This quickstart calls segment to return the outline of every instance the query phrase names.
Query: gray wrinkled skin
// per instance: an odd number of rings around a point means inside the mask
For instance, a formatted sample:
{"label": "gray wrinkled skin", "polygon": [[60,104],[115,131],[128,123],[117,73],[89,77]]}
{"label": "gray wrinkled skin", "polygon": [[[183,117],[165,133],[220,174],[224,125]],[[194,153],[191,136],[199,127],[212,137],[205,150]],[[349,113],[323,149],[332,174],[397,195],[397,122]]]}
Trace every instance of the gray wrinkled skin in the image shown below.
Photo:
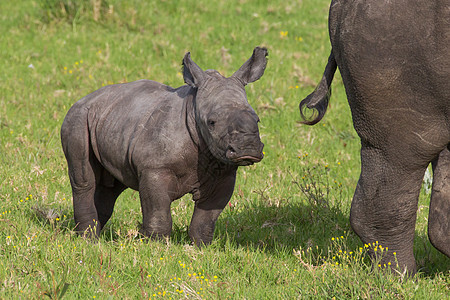
{"label": "gray wrinkled skin", "polygon": [[342,1],[336,0],[331,3],[329,18],[329,27],[332,51],[322,79],[316,90],[300,103],[301,114],[306,107],[318,110],[317,118],[304,123],[313,124],[319,121],[325,113],[330,93],[331,82],[337,66],[341,72],[352,114],[354,127],[361,140],[361,172],[352,203],[350,218],[352,227],[365,244],[376,242],[390,250],[381,263],[395,262],[394,251],[400,268],[414,275],[417,269],[413,251],[413,245],[418,197],[426,168],[431,162],[433,169],[433,184],[429,215],[428,234],[433,246],[450,257],[450,85],[450,8],[448,0],[392,1],[378,1],[358,0]]}
{"label": "gray wrinkled skin", "polygon": [[198,245],[207,244],[212,241],[216,220],[233,193],[237,167],[259,162],[263,157],[258,127],[259,118],[246,100],[245,85],[258,79],[263,75],[266,65],[267,49],[257,47],[248,61],[228,79],[213,70],[202,71],[191,59],[188,52],[183,61],[183,76],[187,84],[176,89],[153,81],[145,80],[103,87],[76,102],[66,116],[61,129],[62,146],[67,160],[73,195],[74,216],[78,232],[96,238],[112,214],[116,198],[128,187],[139,191],[143,216],[142,233],[147,236],[159,238],[170,235],[172,226],[170,203],[188,193],[192,193],[195,206],[189,230],[189,236]]}

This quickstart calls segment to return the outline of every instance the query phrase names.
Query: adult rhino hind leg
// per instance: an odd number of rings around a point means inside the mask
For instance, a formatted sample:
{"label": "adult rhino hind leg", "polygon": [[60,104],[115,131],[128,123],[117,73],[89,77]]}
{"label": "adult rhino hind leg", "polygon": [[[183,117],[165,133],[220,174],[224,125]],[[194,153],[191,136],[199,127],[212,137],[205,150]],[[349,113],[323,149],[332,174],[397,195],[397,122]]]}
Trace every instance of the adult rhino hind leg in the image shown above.
{"label": "adult rhino hind leg", "polygon": [[429,214],[428,231],[429,238],[434,247],[446,255],[450,257],[450,152],[448,148],[445,148],[436,160],[432,162],[433,172],[433,182],[432,191]]}
{"label": "adult rhino hind leg", "polygon": [[399,165],[388,159],[384,151],[363,144],[361,151],[361,173],[351,206],[350,218],[351,226],[364,243],[370,244],[369,249],[373,257],[381,254],[381,265],[391,266],[391,268],[398,268],[401,273],[406,269],[409,274],[414,274],[417,270],[415,259],[413,253],[413,245],[418,199],[425,168],[410,168],[406,165]]}

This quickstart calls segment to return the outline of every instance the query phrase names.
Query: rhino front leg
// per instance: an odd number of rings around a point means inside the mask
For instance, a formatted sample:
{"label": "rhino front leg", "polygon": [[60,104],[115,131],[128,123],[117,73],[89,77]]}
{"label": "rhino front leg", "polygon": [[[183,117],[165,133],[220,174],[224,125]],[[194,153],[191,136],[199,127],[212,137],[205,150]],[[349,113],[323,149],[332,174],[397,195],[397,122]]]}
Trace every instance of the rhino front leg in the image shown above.
{"label": "rhino front leg", "polygon": [[446,147],[440,154],[438,159],[432,163],[433,171],[433,182],[432,191],[429,214],[428,233],[431,243],[441,252],[450,257],[450,152]]}
{"label": "rhino front leg", "polygon": [[227,177],[223,182],[218,183],[215,187],[212,198],[196,201],[189,229],[189,235],[192,241],[198,246],[207,245],[211,243],[213,238],[216,222],[219,216],[229,201],[234,191],[235,175]]}
{"label": "rhino front leg", "polygon": [[174,181],[171,175],[165,172],[152,172],[148,171],[143,173],[139,181],[139,192],[143,217],[141,233],[148,237],[157,238],[162,238],[170,236],[172,227],[172,220],[170,210],[172,200],[170,196],[171,183]]}
{"label": "rhino front leg", "polygon": [[[384,250],[381,265],[391,265],[394,269],[398,261],[400,271],[407,270],[410,274],[414,274],[417,268],[413,253],[413,245],[418,198],[422,179],[425,171],[426,165],[422,168],[417,167],[413,168],[408,165],[399,166],[399,162],[390,160],[386,157],[385,153],[379,149],[363,146],[361,150],[361,173],[352,203],[350,217],[351,226],[365,244],[371,244],[370,249],[373,249],[375,243],[385,248],[388,247],[387,254]],[[381,253],[379,246],[376,252],[372,250],[372,255]]]}

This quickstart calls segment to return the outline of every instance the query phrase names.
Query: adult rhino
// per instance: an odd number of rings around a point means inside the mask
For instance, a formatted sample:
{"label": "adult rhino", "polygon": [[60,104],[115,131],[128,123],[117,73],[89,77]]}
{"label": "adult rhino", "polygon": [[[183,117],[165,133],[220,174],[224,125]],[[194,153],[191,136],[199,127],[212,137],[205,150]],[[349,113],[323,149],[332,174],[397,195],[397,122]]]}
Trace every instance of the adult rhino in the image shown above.
{"label": "adult rhino", "polygon": [[61,128],[62,147],[67,160],[73,195],[74,216],[77,232],[96,237],[112,215],[114,205],[119,194],[128,187],[139,191],[143,216],[142,233],[147,236],[162,237],[170,235],[172,226],[170,208],[172,201],[188,193],[192,193],[195,206],[189,230],[189,236],[198,245],[211,243],[213,236],[216,220],[233,193],[237,168],[259,162],[263,157],[263,145],[260,140],[258,126],[259,119],[247,100],[244,86],[255,81],[263,75],[266,65],[267,49],[256,47],[250,59],[227,79],[214,70],[204,71],[192,61],[188,52],[183,59],[183,76],[187,84],[176,89],[153,81],[145,80],[104,87],[86,96],[74,104],[67,114]]}
{"label": "adult rhino", "polygon": [[[330,85],[338,65],[351,109],[354,127],[361,140],[361,172],[352,203],[350,217],[351,226],[364,243],[377,242],[388,250],[381,263],[398,261],[399,267],[412,275],[417,269],[413,253],[413,244],[419,192],[426,168],[431,162],[433,170],[433,182],[428,223],[428,233],[431,243],[445,255],[450,256],[450,50],[450,6],[448,0],[390,1],[347,0],[333,0],[329,12],[329,31],[332,49],[324,74],[316,90],[300,103],[300,111],[306,124],[315,124],[324,116],[330,95]],[[303,113],[306,108],[319,111],[313,119],[306,119]]]}

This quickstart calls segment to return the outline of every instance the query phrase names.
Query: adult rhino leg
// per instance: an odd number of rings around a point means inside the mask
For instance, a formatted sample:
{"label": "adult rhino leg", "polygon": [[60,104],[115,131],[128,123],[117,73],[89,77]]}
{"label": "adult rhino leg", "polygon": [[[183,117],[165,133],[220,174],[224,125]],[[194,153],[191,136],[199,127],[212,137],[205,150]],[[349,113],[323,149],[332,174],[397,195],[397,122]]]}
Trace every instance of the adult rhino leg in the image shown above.
{"label": "adult rhino leg", "polygon": [[361,152],[361,173],[351,206],[350,220],[352,227],[365,244],[371,244],[372,255],[382,253],[381,248],[377,247],[377,251],[373,251],[373,243],[377,243],[389,251],[383,250],[381,265],[391,265],[394,269],[397,263],[401,272],[406,268],[408,273],[414,274],[417,269],[413,253],[413,245],[418,197],[425,168],[411,168],[407,165],[399,165],[398,162],[387,159],[386,153],[379,149],[363,145]]}
{"label": "adult rhino leg", "polygon": [[144,171],[139,180],[139,192],[143,217],[141,233],[148,237],[159,238],[169,237],[172,229],[172,221],[170,209],[172,200],[169,194],[170,186],[172,180],[171,175],[169,175],[164,172],[156,172]]}
{"label": "adult rhino leg", "polygon": [[95,193],[95,206],[97,211],[98,217],[100,224],[100,230],[102,229],[110,218],[113,212],[114,206],[117,198],[127,187],[112,177],[104,168],[101,177],[100,184],[97,185]]}
{"label": "adult rhino leg", "polygon": [[216,222],[219,216],[229,201],[234,191],[235,177],[235,172],[233,176],[226,177],[224,181],[218,183],[215,187],[211,198],[196,201],[193,214],[189,228],[189,235],[192,241],[198,246],[207,245],[211,243],[213,238]]}
{"label": "adult rhino leg", "polygon": [[432,162],[433,172],[433,182],[432,191],[429,214],[428,229],[428,233],[431,243],[441,252],[450,257],[450,152],[446,147],[440,154],[437,160]]}

